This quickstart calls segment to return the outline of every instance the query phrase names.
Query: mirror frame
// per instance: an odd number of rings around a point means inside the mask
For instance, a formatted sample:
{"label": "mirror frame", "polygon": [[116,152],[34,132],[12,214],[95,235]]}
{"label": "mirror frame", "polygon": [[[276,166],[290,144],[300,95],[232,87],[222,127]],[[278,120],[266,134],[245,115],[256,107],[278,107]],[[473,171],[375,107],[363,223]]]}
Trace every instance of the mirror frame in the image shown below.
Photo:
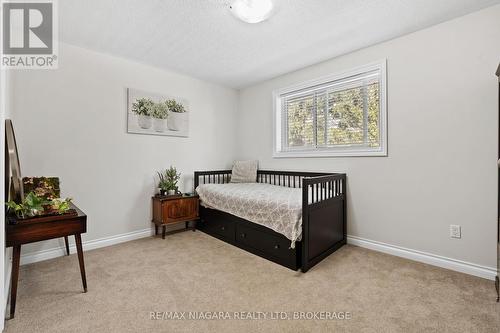
{"label": "mirror frame", "polygon": [[6,119],[5,122],[5,193],[5,199],[8,201],[14,200],[16,202],[21,202],[24,198],[21,171],[17,146],[13,125],[11,119]]}

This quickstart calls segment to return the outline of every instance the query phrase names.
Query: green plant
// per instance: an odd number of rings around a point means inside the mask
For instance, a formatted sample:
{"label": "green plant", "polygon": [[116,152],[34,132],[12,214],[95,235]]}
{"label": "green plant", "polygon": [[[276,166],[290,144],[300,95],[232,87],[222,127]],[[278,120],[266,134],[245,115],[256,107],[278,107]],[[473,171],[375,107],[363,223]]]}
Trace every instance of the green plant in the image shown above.
{"label": "green plant", "polygon": [[186,110],[183,104],[179,103],[175,100],[174,99],[170,99],[165,102],[167,106],[169,111],[177,113],[182,113],[186,112]]}
{"label": "green plant", "polygon": [[168,185],[164,172],[159,172],[159,171],[157,172],[159,179],[158,187],[163,190],[168,190]]}
{"label": "green plant", "polygon": [[166,103],[164,102],[160,102],[158,103],[154,103],[152,107],[152,114],[151,112],[152,117],[159,119],[166,119],[168,116],[168,107]]}
{"label": "green plant", "polygon": [[169,187],[168,189],[171,190],[176,190],[178,181],[180,178],[181,173],[179,172],[177,172],[176,168],[172,166],[170,166],[170,168],[166,170],[165,175],[166,176]]}
{"label": "green plant", "polygon": [[36,215],[40,215],[44,210],[43,206],[51,203],[52,202],[41,197],[37,197],[33,192],[29,192],[20,204],[13,201],[6,202],[6,204],[9,210],[16,214],[17,218],[24,218],[31,217]]}
{"label": "green plant", "polygon": [[166,191],[171,190],[176,190],[177,188],[177,184],[180,178],[181,173],[178,172],[175,167],[171,166],[170,167],[170,168],[165,170],[164,172],[157,172],[159,179],[159,185],[158,183],[159,188]]}
{"label": "green plant", "polygon": [[41,215],[44,213],[50,213],[55,212],[59,214],[64,214],[71,208],[70,204],[72,200],[71,198],[62,199],[58,198],[48,200],[41,196],[37,196],[34,192],[29,192],[20,204],[13,201],[6,202],[6,206],[8,207],[9,212],[14,213],[17,217],[22,219],[36,216],[37,215]]}
{"label": "green plant", "polygon": [[55,198],[57,199],[53,199],[50,204],[52,209],[53,210],[57,211],[59,214],[63,214],[67,212],[71,207],[70,202],[71,204],[72,198],[60,199],[62,198]]}
{"label": "green plant", "polygon": [[137,101],[132,104],[132,112],[136,114],[137,115],[151,116],[152,110],[154,103],[151,99],[147,98],[141,98],[136,100]]}

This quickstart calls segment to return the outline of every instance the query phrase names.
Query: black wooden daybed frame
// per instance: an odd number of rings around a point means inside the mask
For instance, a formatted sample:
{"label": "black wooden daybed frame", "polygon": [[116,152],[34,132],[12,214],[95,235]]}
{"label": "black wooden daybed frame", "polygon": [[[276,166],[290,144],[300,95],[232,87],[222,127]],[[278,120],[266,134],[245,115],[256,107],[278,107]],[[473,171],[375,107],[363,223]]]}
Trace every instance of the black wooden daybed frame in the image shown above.
{"label": "black wooden daybed frame", "polygon": [[[297,241],[294,249],[290,248],[290,240],[284,236],[268,228],[225,212],[200,206],[200,221],[196,227],[208,234],[245,250],[294,270],[300,269],[304,273],[346,243],[346,174],[328,173],[257,170],[257,182],[289,187],[302,188],[302,241]],[[195,171],[194,176],[195,189],[198,185],[211,183],[222,184],[230,182],[231,170],[221,170],[219,171]]]}

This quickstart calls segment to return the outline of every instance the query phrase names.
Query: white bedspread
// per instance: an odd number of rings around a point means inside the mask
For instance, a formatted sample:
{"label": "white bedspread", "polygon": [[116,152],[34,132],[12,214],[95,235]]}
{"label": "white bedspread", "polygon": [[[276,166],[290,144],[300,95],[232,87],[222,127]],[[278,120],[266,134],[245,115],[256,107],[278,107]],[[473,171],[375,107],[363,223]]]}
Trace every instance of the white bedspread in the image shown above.
{"label": "white bedspread", "polygon": [[283,235],[291,240],[291,247],[295,248],[295,242],[301,238],[302,228],[302,189],[298,188],[292,188],[260,183],[230,183],[228,184],[204,184],[197,187],[196,190],[203,206],[223,211],[255,223],[269,228]]}

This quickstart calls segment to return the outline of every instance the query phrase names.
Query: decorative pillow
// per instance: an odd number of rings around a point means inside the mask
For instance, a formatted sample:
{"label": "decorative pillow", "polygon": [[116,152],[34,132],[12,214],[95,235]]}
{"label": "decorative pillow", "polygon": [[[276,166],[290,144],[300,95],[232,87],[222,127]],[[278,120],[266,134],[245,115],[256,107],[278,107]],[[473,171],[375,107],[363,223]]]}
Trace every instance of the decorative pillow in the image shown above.
{"label": "decorative pillow", "polygon": [[255,183],[257,178],[258,160],[251,160],[249,161],[235,161],[233,164],[231,179],[231,183]]}

